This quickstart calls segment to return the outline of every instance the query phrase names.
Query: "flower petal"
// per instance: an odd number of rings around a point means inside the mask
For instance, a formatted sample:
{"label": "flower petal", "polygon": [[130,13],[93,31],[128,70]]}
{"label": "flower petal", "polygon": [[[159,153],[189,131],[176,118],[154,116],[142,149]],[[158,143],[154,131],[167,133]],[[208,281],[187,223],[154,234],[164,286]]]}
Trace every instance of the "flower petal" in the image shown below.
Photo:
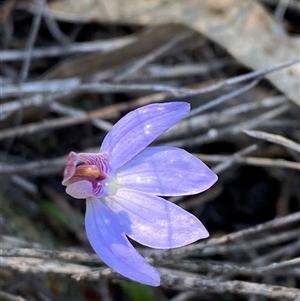
{"label": "flower petal", "polygon": [[174,204],[159,197],[136,191],[127,189],[119,189],[116,196],[114,196],[113,200],[107,204],[112,210],[119,214],[119,220],[126,234],[131,238],[144,245],[155,248],[173,248],[183,246],[191,243],[199,239],[207,238],[209,234],[200,221],[196,217]]}
{"label": "flower petal", "polygon": [[111,155],[110,164],[115,170],[126,163],[146,147],[160,135],[183,118],[188,115],[191,106],[185,102],[172,102],[170,103],[152,104],[142,107],[130,112],[117,122],[109,133],[105,137],[100,150],[101,153],[106,152]]}
{"label": "flower petal", "polygon": [[93,187],[91,182],[86,180],[82,180],[69,184],[66,188],[66,193],[75,198],[80,199],[85,199],[94,195]]}
{"label": "flower petal", "polygon": [[64,172],[63,178],[62,185],[67,185],[67,181],[74,175],[76,166],[79,160],[78,155],[78,154],[74,152],[70,152],[67,158],[67,162],[65,167]]}
{"label": "flower petal", "polygon": [[160,276],[155,268],[149,265],[130,243],[124,233],[123,230],[118,221],[118,217],[100,200],[95,198],[89,198],[87,201],[87,207],[85,221],[86,229],[88,238],[93,248],[100,258],[109,266],[124,276],[136,281],[153,286],[158,286],[160,283]]}
{"label": "flower petal", "polygon": [[203,162],[196,157],[181,149],[174,147],[148,147],[117,171],[119,187],[127,188],[141,191],[156,195],[167,196],[195,194],[204,191],[213,185],[217,180],[217,175],[210,170]]}
{"label": "flower petal", "polygon": [[70,152],[68,156],[66,165],[64,170],[64,174],[62,184],[66,186],[67,185],[69,184],[70,180],[74,174],[76,169],[77,164],[80,163],[93,164],[99,167],[100,171],[106,173],[109,171],[109,154],[105,153],[101,154],[102,153],[76,153],[72,151],[73,152]]}
{"label": "flower petal", "polygon": [[79,153],[78,156],[79,161],[83,162],[87,164],[93,164],[97,166],[102,172],[107,173],[109,169],[109,154],[105,153]]}

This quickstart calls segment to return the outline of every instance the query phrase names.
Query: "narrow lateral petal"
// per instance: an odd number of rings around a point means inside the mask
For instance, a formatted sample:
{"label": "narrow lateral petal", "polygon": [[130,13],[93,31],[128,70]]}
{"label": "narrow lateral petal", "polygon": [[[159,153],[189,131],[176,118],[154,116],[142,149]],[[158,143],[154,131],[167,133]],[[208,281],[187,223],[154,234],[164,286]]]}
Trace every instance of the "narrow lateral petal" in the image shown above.
{"label": "narrow lateral petal", "polygon": [[156,139],[156,138],[183,118],[188,115],[191,106],[185,102],[172,102],[170,103],[163,103],[147,105],[130,112],[117,122],[112,129],[106,136],[101,147],[100,152],[103,153],[107,152],[111,155],[110,164],[113,169],[117,169],[126,163]]}
{"label": "narrow lateral petal", "polygon": [[141,152],[135,157],[123,166],[117,172],[119,187],[132,189],[141,191],[156,195],[169,196],[195,194],[204,191],[213,185],[217,180],[217,175],[210,170],[202,161],[184,150],[174,147],[148,147]]}
{"label": "narrow lateral petal", "polygon": [[87,201],[87,207],[85,221],[87,236],[93,248],[100,258],[109,266],[122,275],[135,281],[154,286],[160,285],[160,276],[155,268],[149,265],[130,243],[125,235],[123,230],[118,221],[118,213],[115,213],[104,204],[100,199],[90,198]]}
{"label": "narrow lateral petal", "polygon": [[144,245],[155,248],[171,248],[180,247],[191,243],[199,239],[207,238],[209,234],[200,221],[196,217],[174,204],[159,197],[127,189],[119,189],[116,196],[114,196],[114,201],[106,203],[114,212],[118,213],[119,220],[126,234],[133,239]]}

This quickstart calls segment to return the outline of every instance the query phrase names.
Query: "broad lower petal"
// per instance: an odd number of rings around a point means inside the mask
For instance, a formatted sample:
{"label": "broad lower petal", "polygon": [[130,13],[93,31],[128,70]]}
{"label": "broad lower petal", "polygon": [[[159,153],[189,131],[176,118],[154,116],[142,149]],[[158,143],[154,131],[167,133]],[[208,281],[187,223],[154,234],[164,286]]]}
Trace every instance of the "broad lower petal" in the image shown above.
{"label": "broad lower petal", "polygon": [[86,229],[88,238],[93,248],[100,258],[109,266],[119,273],[128,278],[148,285],[157,286],[160,284],[160,276],[156,270],[156,269],[149,265],[130,243],[125,235],[123,230],[119,223],[117,213],[112,212],[100,199],[90,198],[87,201],[87,207],[85,221]]}
{"label": "broad lower petal", "polygon": [[66,188],[66,193],[75,198],[80,199],[85,199],[89,197],[94,196],[93,188],[92,183],[86,180],[82,180],[69,184]]}
{"label": "broad lower petal", "polygon": [[141,191],[156,195],[169,196],[195,194],[206,190],[214,184],[217,180],[217,175],[213,172],[199,159],[184,150],[174,147],[148,147],[118,170],[117,175],[120,188],[127,188]]}
{"label": "broad lower petal", "polygon": [[100,150],[101,153],[108,153],[111,155],[110,164],[113,169],[117,169],[126,163],[146,147],[164,132],[183,118],[188,115],[191,106],[185,102],[172,102],[170,103],[163,103],[147,105],[130,112],[117,122],[106,136]]}
{"label": "broad lower petal", "polygon": [[196,217],[174,204],[159,197],[127,189],[119,189],[113,201],[106,203],[114,212],[118,213],[119,220],[126,234],[133,239],[144,245],[155,248],[171,248],[180,247],[191,243],[199,239],[207,238],[209,234],[200,221]]}

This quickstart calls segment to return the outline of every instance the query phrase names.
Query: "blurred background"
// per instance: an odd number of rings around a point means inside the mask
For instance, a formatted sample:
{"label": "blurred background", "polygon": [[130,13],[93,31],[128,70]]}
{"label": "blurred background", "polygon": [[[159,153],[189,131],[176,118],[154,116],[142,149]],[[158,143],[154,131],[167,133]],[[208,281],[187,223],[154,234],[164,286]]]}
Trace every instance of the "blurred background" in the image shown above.
{"label": "blurred background", "polygon": [[[31,0],[27,1],[5,0],[0,2],[1,19],[0,24],[1,127],[0,132],[1,203],[0,224],[1,231],[0,300],[6,301],[154,301],[243,300],[256,301],[279,300],[299,300],[300,288],[300,153],[300,66],[299,62],[300,6],[297,0],[221,0],[217,1],[115,0],[107,2],[102,0]],[[218,174],[219,180],[210,190],[198,195],[168,199],[199,217],[210,233],[210,239],[171,252],[148,249],[132,242],[162,274],[162,286],[153,288],[127,281],[106,267],[93,252],[86,238],[84,227],[85,202],[68,197],[61,184],[64,165],[69,152],[97,151],[103,139],[114,123],[131,110],[150,103],[179,100],[191,103],[191,115],[158,138],[154,144],[179,146],[195,154]]]}

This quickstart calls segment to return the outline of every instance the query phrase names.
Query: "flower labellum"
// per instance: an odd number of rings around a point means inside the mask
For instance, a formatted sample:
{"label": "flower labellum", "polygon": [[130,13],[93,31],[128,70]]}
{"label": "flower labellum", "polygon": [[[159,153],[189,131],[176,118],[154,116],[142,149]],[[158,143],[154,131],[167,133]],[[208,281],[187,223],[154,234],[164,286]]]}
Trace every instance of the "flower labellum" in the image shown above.
{"label": "flower labellum", "polygon": [[160,276],[157,270],[146,262],[129,241],[128,237],[148,247],[164,249],[181,247],[200,239],[208,237],[208,232],[199,220],[194,216],[171,202],[165,200],[160,196],[179,196],[199,193],[208,189],[217,181],[217,176],[202,162],[198,158],[179,148],[166,146],[148,147],[156,138],[183,118],[187,116],[190,110],[190,105],[185,102],[172,102],[168,103],[152,104],[137,109],[129,113],[117,122],[106,136],[98,153],[79,153],[71,152],[68,157],[62,184],[66,186],[66,192],[73,197],[79,199],[86,199],[86,208],[85,225],[88,238],[94,250],[105,263],[119,273],[126,277],[144,284],[155,286],[160,285]]}

